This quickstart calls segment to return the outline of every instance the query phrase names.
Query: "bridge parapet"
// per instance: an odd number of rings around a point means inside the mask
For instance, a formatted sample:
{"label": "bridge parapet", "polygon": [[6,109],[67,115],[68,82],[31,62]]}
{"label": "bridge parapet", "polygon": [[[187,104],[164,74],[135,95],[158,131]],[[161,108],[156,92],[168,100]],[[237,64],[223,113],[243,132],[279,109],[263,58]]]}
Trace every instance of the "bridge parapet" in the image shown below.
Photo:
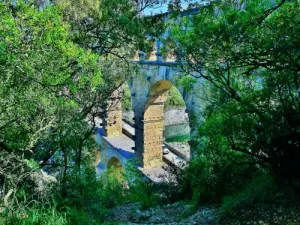
{"label": "bridge parapet", "polygon": [[136,51],[135,55],[133,56],[132,60],[138,62],[149,61],[153,61],[172,62],[178,62],[180,59],[180,54],[176,54],[175,52],[168,52],[164,55],[162,55],[162,53],[155,48],[154,47],[150,53],[148,53],[148,54],[142,51]]}
{"label": "bridge parapet", "polygon": [[[198,13],[200,8],[191,8],[193,9],[188,9],[181,12],[176,16],[172,12],[168,12],[158,15],[162,20],[166,27],[162,34],[158,37],[147,37],[146,39],[149,44],[152,45],[152,49],[147,53],[140,50],[137,50],[134,55],[133,58],[134,61],[145,61],[143,60],[151,61],[155,61],[176,62],[181,61],[181,53],[177,52],[176,51],[170,37],[171,33],[171,26],[168,25],[168,23],[180,23],[183,17],[189,17]],[[186,31],[190,28],[186,27]],[[206,2],[203,6],[207,4]]]}

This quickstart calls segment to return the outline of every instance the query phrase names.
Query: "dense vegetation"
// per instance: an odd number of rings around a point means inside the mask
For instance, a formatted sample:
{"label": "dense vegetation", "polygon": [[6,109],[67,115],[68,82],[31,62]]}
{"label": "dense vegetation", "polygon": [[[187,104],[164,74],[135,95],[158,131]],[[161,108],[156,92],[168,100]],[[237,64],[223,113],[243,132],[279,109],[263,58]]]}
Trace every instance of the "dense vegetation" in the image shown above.
{"label": "dense vegetation", "polygon": [[[174,37],[178,44],[178,51],[183,50],[190,69],[199,72],[199,77],[204,78],[211,86],[208,106],[205,113],[206,119],[206,125],[200,128],[208,138],[208,145],[216,145],[221,142],[223,147],[248,155],[259,164],[272,167],[273,171],[285,177],[295,178],[299,176],[299,169],[297,165],[300,159],[299,150],[299,60],[299,40],[297,36],[299,29],[299,1],[282,1],[276,5],[267,1],[252,1],[247,4],[243,3],[237,4],[229,2],[212,4],[211,6],[201,10],[199,14],[192,19],[193,28],[187,32],[180,33],[180,27],[174,28]],[[213,129],[215,142],[209,135],[211,129]],[[215,129],[216,125],[220,129]]]}
{"label": "dense vegetation", "polygon": [[265,202],[267,198],[275,200],[273,192],[279,184],[281,191],[284,185],[293,195],[299,191],[298,181],[299,177],[300,148],[299,85],[300,80],[299,53],[300,42],[298,37],[300,16],[300,1],[268,1],[254,0],[252,1],[219,1],[201,9],[197,15],[185,19],[179,24],[175,24],[172,29],[172,46],[184,56],[184,60],[187,64],[185,70],[195,79],[202,79],[206,93],[203,97],[207,104],[202,115],[206,121],[198,129],[199,140],[194,140],[194,144],[198,146],[200,156],[195,159],[190,165],[189,172],[197,201],[205,199],[219,199],[224,196],[234,194],[232,198],[225,198],[224,210],[240,207],[240,203],[252,203],[260,200]]}
{"label": "dense vegetation", "polygon": [[[242,208],[261,203],[270,204],[298,199],[300,172],[300,17],[300,0],[286,0],[216,1],[200,9],[199,13],[178,21],[176,17],[181,8],[180,1],[169,1],[169,9],[175,17],[168,25],[171,35],[166,42],[168,46],[183,57],[184,85],[195,84],[194,80],[201,80],[206,95],[202,97],[206,104],[198,116],[204,119],[191,140],[194,158],[184,170],[169,169],[176,176],[173,183],[157,185],[145,182],[136,170],[133,162],[129,164],[123,179],[117,179],[111,172],[97,180],[94,169],[94,152],[97,147],[92,137],[96,127],[96,118],[105,113],[106,101],[112,92],[124,82],[129,75],[135,72],[136,66],[130,62],[130,58],[136,49],[148,50],[150,42],[143,37],[158,37],[164,27],[158,17],[143,17],[143,10],[159,1],[152,0],[83,0],[77,1],[57,0],[47,4],[43,1],[0,1],[0,213],[0,224],[102,224],[113,206],[128,202],[141,202],[141,207],[146,208],[182,200],[187,201],[192,205],[191,212],[204,204],[220,204],[220,221],[224,224]],[[183,106],[178,93],[171,89],[168,105]],[[56,176],[51,177],[39,171],[42,167]],[[130,108],[129,93],[127,91],[126,108]]]}
{"label": "dense vegetation", "polygon": [[[152,29],[146,30],[149,19],[139,19],[139,7],[146,7],[129,1],[98,1],[98,8],[95,1],[72,1],[72,8],[69,1],[59,1],[52,5],[43,5],[39,2],[4,1],[0,3],[0,66],[1,70],[0,97],[0,167],[1,223],[16,224],[24,219],[27,224],[37,224],[48,220],[48,224],[83,223],[88,220],[92,222],[95,215],[101,222],[101,210],[100,193],[93,196],[100,187],[99,181],[95,180],[93,157],[96,146],[92,136],[95,132],[96,120],[104,112],[106,100],[134,69],[125,59],[136,45],[146,46],[144,39],[147,33],[153,33]],[[40,172],[40,168],[45,166],[56,173],[56,181],[44,179]],[[102,29],[93,29],[101,25]],[[81,175],[87,179],[80,179]],[[82,10],[83,5],[87,11]]]}

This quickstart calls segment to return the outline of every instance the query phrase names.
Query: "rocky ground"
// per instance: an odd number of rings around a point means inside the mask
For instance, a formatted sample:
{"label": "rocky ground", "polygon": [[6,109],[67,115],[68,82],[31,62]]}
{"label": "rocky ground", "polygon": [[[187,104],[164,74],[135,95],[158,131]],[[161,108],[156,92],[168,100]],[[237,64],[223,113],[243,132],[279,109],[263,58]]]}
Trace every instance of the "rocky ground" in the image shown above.
{"label": "rocky ground", "polygon": [[211,224],[215,224],[214,221],[216,217],[216,208],[201,208],[194,214],[190,215],[190,207],[182,202],[178,202],[173,204],[169,204],[162,207],[151,208],[146,210],[141,210],[140,204],[136,203],[130,203],[119,206],[113,209],[111,216],[106,219],[114,224],[123,224],[130,225],[128,224],[137,225],[148,225],[152,224],[163,225],[167,224],[172,225],[194,225],[203,224],[207,225]]}
{"label": "rocky ground", "polygon": [[164,225],[166,224],[171,225],[300,225],[300,204],[291,202],[278,203],[266,204],[246,205],[225,216],[221,217],[220,216],[218,208],[213,206],[203,207],[199,208],[196,212],[191,214],[191,207],[183,202],[177,202],[177,203],[165,205],[166,206],[152,208],[145,210],[141,210],[141,204],[137,203],[128,203],[112,209],[112,214],[107,219],[107,224],[120,225],[151,225],[149,224]]}
{"label": "rocky ground", "polygon": [[298,201],[296,202],[291,200],[285,199],[287,200],[271,203],[265,204],[261,203],[252,205],[247,205],[235,210],[229,214],[225,217],[220,219],[219,224],[240,225],[300,225],[300,205]]}
{"label": "rocky ground", "polygon": [[190,145],[186,142],[168,142],[169,145],[183,153],[184,155],[189,156],[190,152]]}
{"label": "rocky ground", "polygon": [[165,125],[177,124],[184,123],[189,123],[189,120],[188,115],[185,111],[185,108],[171,108],[173,109],[168,109],[164,111],[164,121]]}

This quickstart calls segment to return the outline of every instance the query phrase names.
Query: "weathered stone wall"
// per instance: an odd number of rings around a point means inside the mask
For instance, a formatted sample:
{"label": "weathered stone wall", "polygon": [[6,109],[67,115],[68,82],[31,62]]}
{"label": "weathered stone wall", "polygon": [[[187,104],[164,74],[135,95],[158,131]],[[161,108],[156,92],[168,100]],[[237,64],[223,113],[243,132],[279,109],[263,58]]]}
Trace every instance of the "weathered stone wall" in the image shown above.
{"label": "weathered stone wall", "polygon": [[152,86],[150,90],[149,97],[144,110],[145,110],[143,118],[143,122],[144,130],[143,134],[144,138],[142,159],[141,159],[143,167],[148,168],[154,168],[162,166],[162,148],[164,121],[163,114],[164,116],[164,103],[168,96],[168,91],[172,85],[169,81],[159,81]]}

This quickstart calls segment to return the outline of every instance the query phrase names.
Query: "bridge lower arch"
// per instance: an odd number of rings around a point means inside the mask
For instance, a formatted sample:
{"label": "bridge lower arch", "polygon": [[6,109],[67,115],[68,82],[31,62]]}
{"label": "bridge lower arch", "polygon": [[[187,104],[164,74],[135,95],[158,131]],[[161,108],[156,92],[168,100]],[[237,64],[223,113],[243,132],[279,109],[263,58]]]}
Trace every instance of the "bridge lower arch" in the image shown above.
{"label": "bridge lower arch", "polygon": [[107,168],[109,173],[111,173],[115,174],[117,178],[121,178],[122,174],[124,173],[124,169],[119,159],[115,157],[111,157],[113,158],[110,158],[107,164]]}

